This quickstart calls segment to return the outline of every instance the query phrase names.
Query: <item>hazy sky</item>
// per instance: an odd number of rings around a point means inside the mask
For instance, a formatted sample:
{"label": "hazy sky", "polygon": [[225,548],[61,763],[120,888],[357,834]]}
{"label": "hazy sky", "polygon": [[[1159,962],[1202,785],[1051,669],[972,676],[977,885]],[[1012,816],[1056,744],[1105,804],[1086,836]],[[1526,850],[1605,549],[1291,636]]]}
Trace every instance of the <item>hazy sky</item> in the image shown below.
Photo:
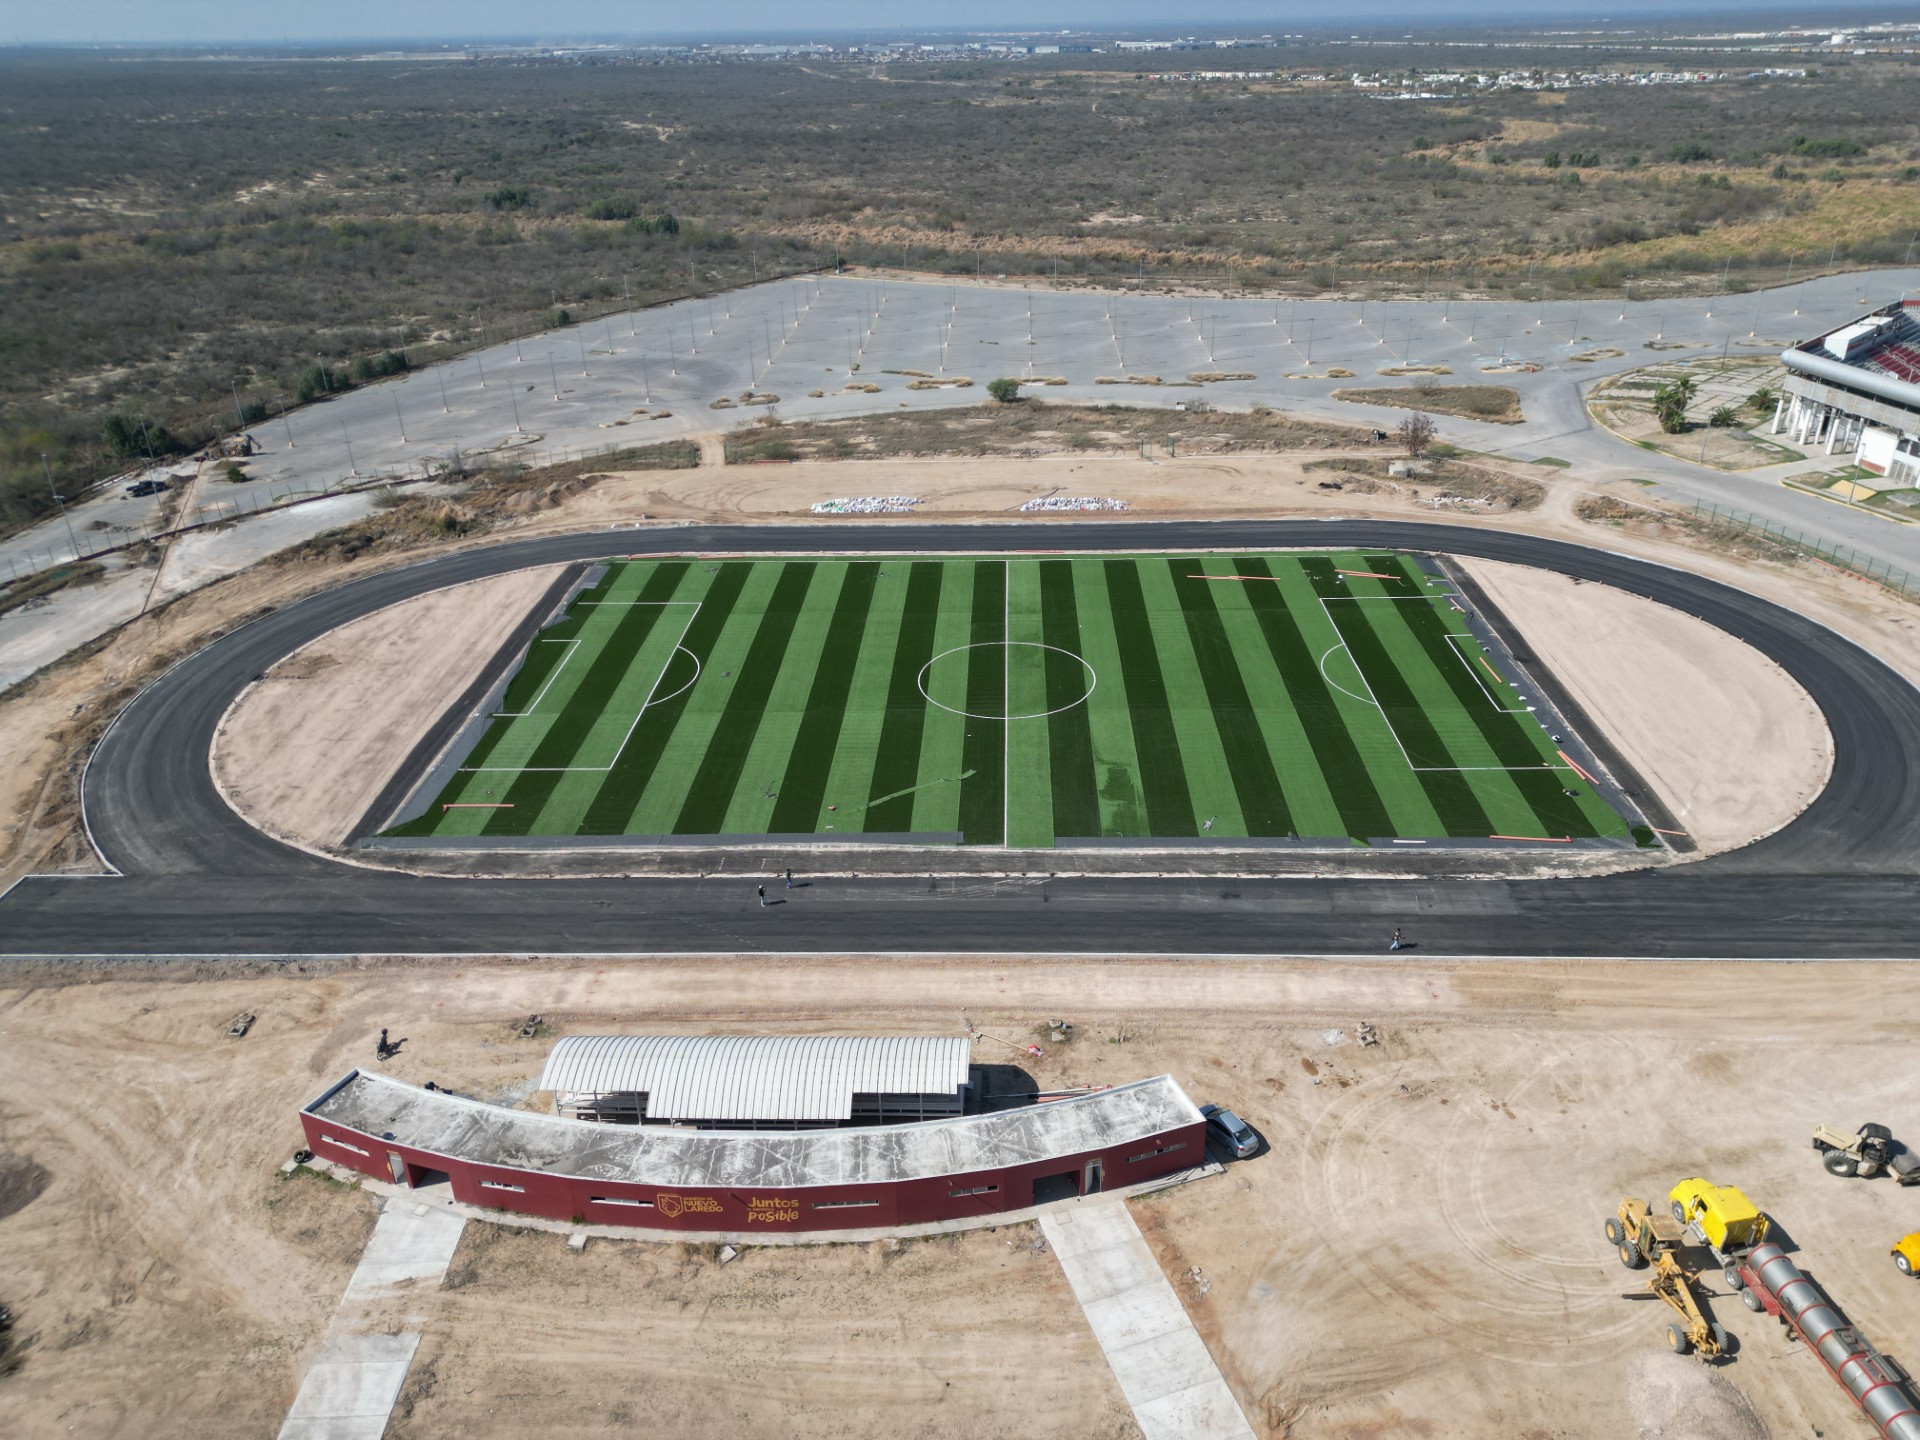
{"label": "hazy sky", "polygon": [[1334,11],[1322,0],[947,0],[923,0],[909,8],[890,0],[719,0],[693,6],[650,0],[307,0],[61,0],[55,3],[11,0],[0,23],[0,43],[54,41],[180,43],[219,41],[338,41],[366,39],[684,35],[696,26],[704,34],[919,28],[1031,28],[1042,24],[1153,27],[1198,26],[1202,17],[1259,31],[1316,28],[1332,23],[1351,28],[1373,24],[1426,25],[1462,17],[1556,25],[1579,19],[1767,12],[1775,23],[1823,24],[1839,14],[1900,14],[1899,6],[1862,7],[1857,0],[1536,0],[1346,0]]}

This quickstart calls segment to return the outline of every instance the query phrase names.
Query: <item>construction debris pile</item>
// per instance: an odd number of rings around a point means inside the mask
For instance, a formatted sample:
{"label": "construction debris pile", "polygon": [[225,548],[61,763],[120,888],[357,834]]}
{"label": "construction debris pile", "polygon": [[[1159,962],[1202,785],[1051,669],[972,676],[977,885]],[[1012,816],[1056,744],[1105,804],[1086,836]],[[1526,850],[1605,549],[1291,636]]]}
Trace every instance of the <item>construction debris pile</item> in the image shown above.
{"label": "construction debris pile", "polygon": [[1035,498],[1023,503],[1018,509],[1023,512],[1062,511],[1124,511],[1129,508],[1125,501],[1108,497],[1085,497],[1050,496]]}
{"label": "construction debris pile", "polygon": [[833,498],[813,503],[810,508],[813,514],[865,514],[909,512],[921,502],[917,496],[869,496]]}

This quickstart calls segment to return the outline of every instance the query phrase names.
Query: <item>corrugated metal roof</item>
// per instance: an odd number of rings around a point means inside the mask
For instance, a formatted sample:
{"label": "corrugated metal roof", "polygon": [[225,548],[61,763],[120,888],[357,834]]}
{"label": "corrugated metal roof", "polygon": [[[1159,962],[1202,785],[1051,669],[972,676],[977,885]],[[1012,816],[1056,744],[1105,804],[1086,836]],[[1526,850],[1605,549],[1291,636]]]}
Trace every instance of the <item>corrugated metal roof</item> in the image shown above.
{"label": "corrugated metal roof", "polygon": [[541,1173],[662,1186],[776,1188],[886,1183],[948,1175],[973,1174],[1140,1141],[1200,1122],[1200,1112],[1176,1081],[1165,1075],[1071,1098],[996,1112],[912,1124],[767,1133],[605,1125],[509,1109],[419,1088],[370,1072],[355,1072],[304,1108],[324,1122],[437,1155]]}
{"label": "corrugated metal roof", "polygon": [[649,1118],[742,1121],[845,1120],[851,1117],[853,1094],[950,1094],[967,1083],[971,1041],[963,1037],[667,1036],[568,1036],[558,1041],[548,1055],[538,1089],[577,1094],[646,1093]]}

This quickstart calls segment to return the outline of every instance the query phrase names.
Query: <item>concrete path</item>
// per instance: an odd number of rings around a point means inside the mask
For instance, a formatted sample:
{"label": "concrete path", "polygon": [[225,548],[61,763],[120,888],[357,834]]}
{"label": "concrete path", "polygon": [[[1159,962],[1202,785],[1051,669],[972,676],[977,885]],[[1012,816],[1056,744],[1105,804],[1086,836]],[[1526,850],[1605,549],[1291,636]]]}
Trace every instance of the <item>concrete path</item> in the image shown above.
{"label": "concrete path", "polygon": [[439,1285],[466,1225],[463,1219],[409,1194],[388,1198],[318,1354],[279,1433],[279,1440],[381,1440],[421,1338],[416,1330],[394,1329],[390,1303],[414,1287]]}
{"label": "concrete path", "polygon": [[1251,1429],[1207,1349],[1144,1240],[1123,1199],[1102,1199],[1058,1206],[1044,1213],[1039,1221],[1147,1440],[1253,1440]]}

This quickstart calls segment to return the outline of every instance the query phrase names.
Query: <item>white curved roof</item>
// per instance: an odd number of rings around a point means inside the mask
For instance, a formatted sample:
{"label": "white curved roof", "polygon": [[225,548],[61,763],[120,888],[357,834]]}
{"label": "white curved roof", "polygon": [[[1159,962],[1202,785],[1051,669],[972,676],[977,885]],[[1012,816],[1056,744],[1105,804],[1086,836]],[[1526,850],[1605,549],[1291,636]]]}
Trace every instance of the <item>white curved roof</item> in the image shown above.
{"label": "white curved roof", "polygon": [[539,1090],[578,1094],[646,1093],[648,1118],[745,1121],[844,1120],[851,1118],[853,1094],[951,1094],[967,1083],[971,1042],[961,1037],[672,1036],[566,1036],[550,1052],[538,1083]]}

